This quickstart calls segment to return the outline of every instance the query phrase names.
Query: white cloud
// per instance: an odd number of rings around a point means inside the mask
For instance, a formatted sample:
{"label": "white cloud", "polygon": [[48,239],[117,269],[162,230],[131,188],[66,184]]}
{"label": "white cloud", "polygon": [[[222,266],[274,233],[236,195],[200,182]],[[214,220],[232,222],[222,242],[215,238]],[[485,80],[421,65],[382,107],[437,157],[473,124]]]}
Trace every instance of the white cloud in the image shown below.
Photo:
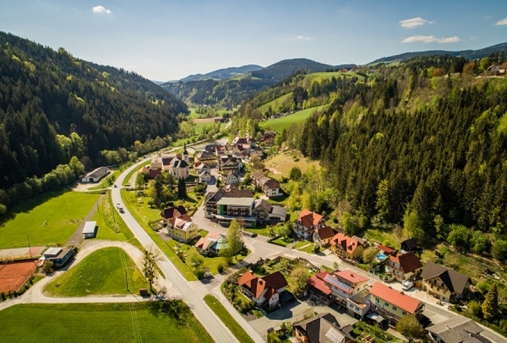
{"label": "white cloud", "polygon": [[309,40],[312,39],[308,37],[303,35],[298,35],[297,37],[296,35],[296,40]]}
{"label": "white cloud", "polygon": [[456,36],[448,37],[438,38],[432,35],[428,36],[418,35],[416,36],[411,36],[406,38],[402,40],[402,43],[413,43],[417,42],[428,43],[435,43],[433,42],[442,43],[454,43],[460,41],[460,38]]}
{"label": "white cloud", "polygon": [[105,8],[104,6],[99,5],[94,7],[93,6],[92,10],[94,13],[105,14],[110,14],[112,13],[111,10]]}
{"label": "white cloud", "polygon": [[507,18],[503,18],[505,19],[499,20],[498,23],[497,21],[495,25],[500,26],[507,25]]}
{"label": "white cloud", "polygon": [[432,24],[433,22],[434,21],[429,21],[424,19],[420,17],[416,17],[416,18],[407,19],[399,21],[400,25],[405,28],[410,28],[408,29],[419,27],[417,26],[422,26],[426,24]]}

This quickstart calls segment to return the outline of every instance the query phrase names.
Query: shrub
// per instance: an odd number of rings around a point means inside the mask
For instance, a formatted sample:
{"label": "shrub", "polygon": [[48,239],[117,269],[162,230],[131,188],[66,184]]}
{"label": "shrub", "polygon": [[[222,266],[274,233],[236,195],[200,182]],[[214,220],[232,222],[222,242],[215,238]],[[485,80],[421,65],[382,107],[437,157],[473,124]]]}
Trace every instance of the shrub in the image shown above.
{"label": "shrub", "polygon": [[475,316],[480,317],[482,316],[482,310],[481,305],[479,302],[475,301],[470,301],[468,305],[468,311]]}
{"label": "shrub", "polygon": [[223,264],[219,264],[217,267],[217,269],[218,273],[222,273],[224,271],[224,267]]}

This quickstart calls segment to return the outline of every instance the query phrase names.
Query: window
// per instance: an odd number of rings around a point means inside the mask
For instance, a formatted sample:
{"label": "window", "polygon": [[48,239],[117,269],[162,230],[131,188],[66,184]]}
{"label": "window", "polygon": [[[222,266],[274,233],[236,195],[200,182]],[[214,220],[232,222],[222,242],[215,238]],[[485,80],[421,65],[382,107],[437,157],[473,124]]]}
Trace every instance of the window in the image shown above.
{"label": "window", "polygon": [[379,303],[379,299],[377,298],[375,298],[375,302],[378,303]]}
{"label": "window", "polygon": [[397,309],[398,308],[393,305],[392,307],[395,312]]}
{"label": "window", "polygon": [[407,315],[407,314],[404,310],[402,313],[403,315]]}

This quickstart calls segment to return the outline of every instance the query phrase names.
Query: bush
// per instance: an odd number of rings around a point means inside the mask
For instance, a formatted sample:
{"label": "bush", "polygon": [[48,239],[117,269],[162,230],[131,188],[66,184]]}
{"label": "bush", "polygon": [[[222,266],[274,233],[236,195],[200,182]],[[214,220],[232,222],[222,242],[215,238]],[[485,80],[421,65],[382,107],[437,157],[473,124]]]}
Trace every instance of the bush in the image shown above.
{"label": "bush", "polygon": [[224,267],[223,264],[219,264],[217,267],[217,269],[218,273],[222,273],[224,271]]}
{"label": "bush", "polygon": [[481,305],[479,302],[475,301],[470,301],[468,305],[468,311],[475,316],[480,317],[482,317],[482,310]]}
{"label": "bush", "polygon": [[313,252],[316,254],[320,252],[320,246],[318,244],[314,244],[313,248]]}

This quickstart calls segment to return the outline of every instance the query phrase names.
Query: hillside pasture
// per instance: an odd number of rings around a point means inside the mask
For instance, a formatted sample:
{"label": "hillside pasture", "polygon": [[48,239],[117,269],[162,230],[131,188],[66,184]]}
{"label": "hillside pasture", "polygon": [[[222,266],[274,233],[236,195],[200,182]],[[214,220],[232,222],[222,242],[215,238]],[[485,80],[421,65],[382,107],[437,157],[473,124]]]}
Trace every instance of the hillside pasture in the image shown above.
{"label": "hillside pasture", "polygon": [[290,170],[294,167],[299,167],[304,174],[312,165],[317,171],[320,167],[318,161],[312,161],[305,158],[298,152],[293,152],[284,152],[277,155],[265,161],[265,168],[269,169],[272,173],[274,177],[279,179],[282,177],[289,177]]}
{"label": "hillside pasture", "polygon": [[104,342],[149,342],[158,341],[163,342],[174,341],[190,343],[198,342],[211,343],[212,339],[200,323],[192,314],[184,304],[180,302],[185,311],[170,312],[171,306],[162,307],[163,302],[147,303],[67,304],[26,304],[14,306],[0,312],[0,321],[3,325],[0,340],[4,342],[26,343],[31,342],[45,343],[64,342],[71,340],[75,343]]}
{"label": "hillside pasture", "polygon": [[263,114],[271,107],[275,114],[279,111],[277,109],[279,105],[281,105],[285,102],[290,100],[292,97],[292,91],[288,93],[281,96],[262,105],[258,108],[261,112]]}
{"label": "hillside pasture", "polygon": [[80,223],[90,210],[99,198],[100,194],[91,194],[68,191],[66,192],[59,192],[42,194],[31,199],[13,208],[10,213],[7,221],[0,225],[0,248],[11,248],[28,246],[28,240],[31,246],[57,245],[57,243],[64,244],[78,227]]}
{"label": "hillside pasture", "polygon": [[356,77],[363,81],[364,78],[365,77],[354,72],[343,72],[339,71],[337,72],[320,72],[308,74],[305,78],[303,82],[308,81],[313,82],[311,81],[316,81],[320,82],[325,79],[332,79],[332,77],[338,78],[341,77],[349,78]]}
{"label": "hillside pasture", "polygon": [[282,133],[284,129],[286,129],[292,126],[297,124],[304,123],[307,118],[316,111],[321,111],[325,109],[328,105],[323,105],[321,106],[315,107],[296,112],[285,117],[273,119],[264,121],[260,123],[260,127],[265,130],[270,130],[275,131],[278,133]]}

